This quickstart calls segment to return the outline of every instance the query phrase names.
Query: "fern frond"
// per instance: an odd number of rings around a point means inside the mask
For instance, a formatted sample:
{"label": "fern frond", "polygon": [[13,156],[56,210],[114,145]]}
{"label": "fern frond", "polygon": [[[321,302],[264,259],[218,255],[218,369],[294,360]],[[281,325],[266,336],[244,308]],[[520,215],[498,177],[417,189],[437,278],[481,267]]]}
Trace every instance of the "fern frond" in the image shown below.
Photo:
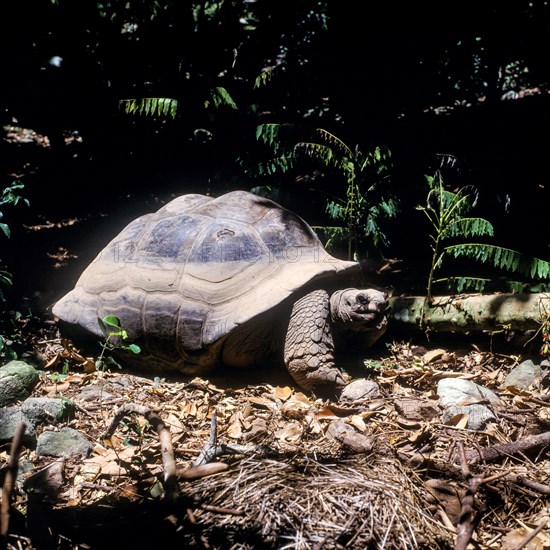
{"label": "fern frond", "polygon": [[118,107],[127,114],[136,115],[136,114],[141,115],[157,117],[167,117],[169,114],[172,118],[176,117],[179,107],[179,103],[177,99],[171,98],[140,98],[138,99],[125,99],[119,100]]}
{"label": "fern frond", "polygon": [[266,86],[273,76],[273,72],[276,67],[268,67],[261,72],[256,78],[254,82],[253,88],[256,89],[260,88],[262,86]]}
{"label": "fern frond", "polygon": [[546,279],[550,278],[550,262],[535,258],[528,257],[514,250],[497,246],[479,243],[466,243],[448,246],[443,249],[442,254],[456,258],[463,257],[470,258],[480,262],[490,264],[497,268],[521,274],[536,279]]}
{"label": "fern frond", "polygon": [[293,155],[281,155],[281,156],[273,158],[261,163],[257,164],[255,170],[258,176],[272,175],[276,173],[285,173],[291,169],[294,165],[294,159]]}
{"label": "fern frond", "polygon": [[294,128],[293,125],[289,124],[265,123],[267,124],[261,124],[256,127],[256,139],[265,145],[270,146],[276,155],[278,153],[285,148],[286,140],[282,138],[288,138],[288,134],[290,134]]}
{"label": "fern frond", "polygon": [[336,220],[345,220],[345,213],[344,215],[345,207],[341,204],[334,201],[327,201],[326,206],[326,211],[330,218]]}
{"label": "fern frond", "polygon": [[318,143],[308,142],[299,142],[295,144],[294,149],[295,154],[300,153],[321,162],[326,166],[336,165],[333,150],[329,147]]}
{"label": "fern frond", "polygon": [[211,105],[216,109],[222,106],[226,106],[236,110],[237,106],[231,96],[228,92],[225,87],[216,87],[210,91],[210,100],[205,100],[205,108],[209,108]]}
{"label": "fern frond", "polygon": [[468,238],[482,236],[494,236],[494,229],[491,223],[483,218],[461,218],[451,222],[442,232],[440,236],[441,239],[461,237],[464,238]]}
{"label": "fern frond", "polygon": [[337,137],[326,130],[320,128],[316,128],[315,132],[321,139],[330,145],[334,147],[340,152],[350,157],[354,157],[354,152],[341,140]]}
{"label": "fern frond", "polygon": [[472,291],[483,292],[486,286],[492,282],[491,279],[471,277],[468,276],[464,277],[454,277],[442,278],[434,280],[432,284],[445,283],[449,289],[453,290],[459,293],[466,291]]}

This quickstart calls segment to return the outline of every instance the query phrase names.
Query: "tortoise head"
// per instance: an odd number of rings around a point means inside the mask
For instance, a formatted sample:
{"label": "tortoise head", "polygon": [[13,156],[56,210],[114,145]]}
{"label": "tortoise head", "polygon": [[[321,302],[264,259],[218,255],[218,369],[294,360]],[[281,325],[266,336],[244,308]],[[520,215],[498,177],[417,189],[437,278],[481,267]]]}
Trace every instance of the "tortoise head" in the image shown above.
{"label": "tortoise head", "polygon": [[334,325],[341,330],[347,330],[355,332],[367,332],[371,331],[378,332],[377,338],[385,332],[387,324],[387,313],[389,307],[386,294],[378,290],[372,289],[355,289],[351,288],[334,292],[330,299],[331,319]]}

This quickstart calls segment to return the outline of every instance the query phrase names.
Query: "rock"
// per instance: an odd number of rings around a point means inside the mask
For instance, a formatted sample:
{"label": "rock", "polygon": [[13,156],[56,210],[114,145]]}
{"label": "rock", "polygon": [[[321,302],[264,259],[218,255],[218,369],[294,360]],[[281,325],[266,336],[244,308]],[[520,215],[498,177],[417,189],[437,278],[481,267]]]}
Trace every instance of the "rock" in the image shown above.
{"label": "rock", "polygon": [[358,379],[345,386],[340,395],[340,400],[345,401],[355,401],[370,398],[377,398],[380,394],[378,385],[376,382],[364,379]]}
{"label": "rock", "polygon": [[506,387],[512,386],[521,389],[527,389],[540,381],[541,373],[541,367],[533,363],[530,359],[523,362],[513,369],[506,377],[503,385]]}
{"label": "rock", "polygon": [[23,361],[13,360],[0,368],[0,408],[22,400],[29,396],[39,380],[39,373],[34,367]]}
{"label": "rock", "polygon": [[26,419],[20,406],[13,406],[0,408],[0,442],[10,441],[13,437],[18,426],[21,422],[25,422],[27,424],[25,433],[22,440],[27,445],[34,446],[36,441],[36,431],[34,427],[28,424]]}
{"label": "rock", "polygon": [[0,408],[0,441],[8,441],[12,439],[19,422],[25,422],[26,426],[26,431],[23,440],[26,444],[34,447],[36,444],[36,433],[39,426],[46,424],[55,424],[67,420],[72,417],[74,410],[74,404],[70,400],[62,398],[28,398],[20,405]]}
{"label": "rock", "polygon": [[361,433],[360,433],[350,425],[342,421],[335,421],[330,424],[327,430],[328,434],[345,447],[352,451],[357,453],[370,452],[373,447],[373,443],[372,439]]}
{"label": "rock", "polygon": [[396,398],[394,401],[396,409],[403,417],[411,420],[424,421],[428,421],[434,418],[440,414],[440,410],[431,403],[417,398],[409,397],[403,397],[401,398]]}
{"label": "rock", "polygon": [[71,400],[64,398],[29,398],[22,403],[22,411],[29,422],[36,426],[39,424],[51,423],[55,424],[72,418],[74,411],[74,404]]}
{"label": "rock", "polygon": [[443,411],[442,418],[444,422],[447,422],[457,415],[466,415],[468,418],[468,422],[467,427],[472,430],[482,430],[485,426],[487,422],[496,420],[495,416],[489,408],[483,405],[477,404],[461,406],[449,406]]}
{"label": "rock", "polygon": [[468,428],[475,430],[483,429],[487,422],[496,419],[491,409],[481,402],[488,402],[492,405],[498,405],[500,402],[498,397],[490,390],[474,383],[468,380],[464,380],[452,378],[446,378],[439,381],[437,389],[437,393],[440,398],[440,404],[444,407],[443,418],[445,422],[459,414],[465,414],[468,418]]}
{"label": "rock", "polygon": [[26,479],[23,485],[24,489],[28,494],[45,496],[52,500],[59,498],[64,482],[64,460],[59,458],[46,467],[31,475]]}
{"label": "rock", "polygon": [[58,457],[76,455],[81,455],[88,457],[91,453],[93,448],[92,445],[81,433],[74,429],[66,427],[57,432],[51,431],[43,432],[38,438],[36,452],[39,455],[52,456]]}
{"label": "rock", "polygon": [[90,385],[83,388],[81,392],[78,394],[78,398],[85,401],[103,401],[113,399],[114,395],[105,390],[104,386],[94,385]]}

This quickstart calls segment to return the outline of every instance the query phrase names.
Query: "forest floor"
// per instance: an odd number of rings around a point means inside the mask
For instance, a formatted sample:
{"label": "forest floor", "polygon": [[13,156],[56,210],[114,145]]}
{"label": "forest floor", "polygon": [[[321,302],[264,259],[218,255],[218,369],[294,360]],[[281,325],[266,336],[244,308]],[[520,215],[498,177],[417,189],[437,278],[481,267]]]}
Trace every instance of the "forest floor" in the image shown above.
{"label": "forest floor", "polygon": [[[521,391],[502,384],[507,373],[523,359],[520,355],[506,355],[465,343],[462,350],[390,341],[374,350],[365,363],[364,376],[378,384],[378,395],[348,402],[320,399],[294,388],[285,372],[227,373],[192,379],[176,376],[157,377],[123,371],[95,371],[93,357],[83,357],[53,330],[52,334],[34,338],[34,346],[46,362],[33,397],[62,397],[74,401],[75,414],[62,425],[43,426],[44,431],[69,426],[84,434],[94,448],[89,456],[47,457],[23,446],[20,456],[19,486],[27,490],[15,490],[10,543],[16,548],[149,548],[160,543],[163,548],[275,549],[368,548],[465,548],[470,541],[474,548],[548,548],[550,541],[550,462],[549,449],[550,393],[540,386]],[[495,417],[480,430],[468,429],[465,414],[444,421],[436,387],[442,378],[467,379],[494,391],[501,402],[490,407]],[[7,464],[11,452],[4,446],[0,460]],[[197,459],[207,451],[206,465],[195,466]]]}

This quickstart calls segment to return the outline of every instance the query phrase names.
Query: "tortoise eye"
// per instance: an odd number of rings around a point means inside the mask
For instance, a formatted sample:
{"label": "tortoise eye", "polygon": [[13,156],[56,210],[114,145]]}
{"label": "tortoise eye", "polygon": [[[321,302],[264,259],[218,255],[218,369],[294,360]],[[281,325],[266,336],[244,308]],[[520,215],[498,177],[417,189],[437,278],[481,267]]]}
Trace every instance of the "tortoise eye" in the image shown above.
{"label": "tortoise eye", "polygon": [[358,294],[356,298],[357,302],[362,305],[367,305],[369,302],[369,300],[367,296],[363,294]]}

